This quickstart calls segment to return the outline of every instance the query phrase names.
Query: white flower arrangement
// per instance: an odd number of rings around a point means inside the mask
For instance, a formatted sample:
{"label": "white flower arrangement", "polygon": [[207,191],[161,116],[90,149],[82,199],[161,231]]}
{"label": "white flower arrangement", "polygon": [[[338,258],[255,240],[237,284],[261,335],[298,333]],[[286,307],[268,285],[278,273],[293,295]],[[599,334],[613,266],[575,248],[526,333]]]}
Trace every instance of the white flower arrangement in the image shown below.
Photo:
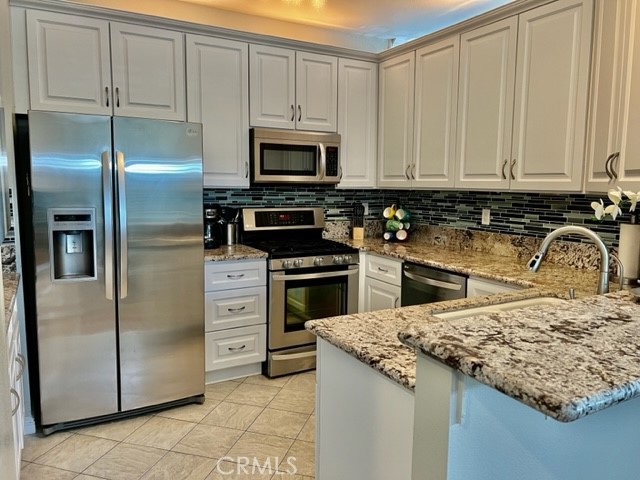
{"label": "white flower arrangement", "polygon": [[[636,206],[640,197],[640,192],[623,191],[619,186],[617,190],[613,189],[608,191],[608,198],[611,200],[612,204],[605,207],[602,198],[599,203],[597,202],[592,202],[591,205],[595,212],[595,216],[597,220],[603,220],[608,215],[610,215],[614,221],[618,216],[623,214],[622,207],[629,203],[629,212],[635,212]],[[627,199],[623,199],[623,195],[627,197]]]}

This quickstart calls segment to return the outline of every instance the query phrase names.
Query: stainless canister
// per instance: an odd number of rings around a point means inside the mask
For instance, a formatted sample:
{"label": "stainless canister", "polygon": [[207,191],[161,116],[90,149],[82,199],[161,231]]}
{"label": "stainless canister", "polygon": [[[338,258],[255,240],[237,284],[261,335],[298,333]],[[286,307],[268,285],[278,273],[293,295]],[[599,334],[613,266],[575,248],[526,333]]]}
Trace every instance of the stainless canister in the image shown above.
{"label": "stainless canister", "polygon": [[233,245],[237,243],[237,224],[235,223],[227,223],[226,225],[227,239],[227,245]]}

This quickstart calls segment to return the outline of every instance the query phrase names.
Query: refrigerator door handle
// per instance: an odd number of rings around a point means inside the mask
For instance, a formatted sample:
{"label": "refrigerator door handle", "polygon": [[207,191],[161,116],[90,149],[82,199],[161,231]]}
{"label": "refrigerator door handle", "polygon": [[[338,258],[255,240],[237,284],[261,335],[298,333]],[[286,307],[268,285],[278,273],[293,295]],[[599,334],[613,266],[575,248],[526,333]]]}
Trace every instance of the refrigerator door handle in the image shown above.
{"label": "refrigerator door handle", "polygon": [[125,178],[124,155],[121,151],[116,152],[117,174],[117,184],[119,228],[118,237],[119,243],[118,248],[120,260],[120,299],[126,298],[128,294],[128,251],[127,228],[126,200],[125,187]]}
{"label": "refrigerator door handle", "polygon": [[103,151],[101,156],[102,166],[102,179],[103,201],[105,251],[104,250],[105,266],[105,295],[108,300],[113,300],[114,275],[113,268],[114,249],[113,242],[113,224],[112,185],[112,172],[110,154],[108,151]]}

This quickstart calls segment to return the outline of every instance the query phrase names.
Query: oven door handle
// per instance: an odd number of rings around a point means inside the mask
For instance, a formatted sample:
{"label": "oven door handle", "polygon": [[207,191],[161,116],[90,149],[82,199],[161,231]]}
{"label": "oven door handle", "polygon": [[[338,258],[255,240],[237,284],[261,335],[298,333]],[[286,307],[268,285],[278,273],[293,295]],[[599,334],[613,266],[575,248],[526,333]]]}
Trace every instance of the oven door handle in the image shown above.
{"label": "oven door handle", "polygon": [[306,274],[290,275],[280,274],[272,274],[272,280],[278,281],[295,280],[309,280],[343,276],[358,275],[358,269],[351,269],[349,270],[345,270],[333,272],[320,273]]}
{"label": "oven door handle", "polygon": [[428,285],[451,290],[462,290],[462,284],[446,282],[430,278],[425,277],[411,273],[405,270],[404,275],[408,278],[422,284]]}
{"label": "oven door handle", "polygon": [[296,353],[284,354],[274,354],[270,357],[275,361],[287,360],[291,360],[302,359],[312,357],[316,355],[316,350],[312,350],[312,351]]}

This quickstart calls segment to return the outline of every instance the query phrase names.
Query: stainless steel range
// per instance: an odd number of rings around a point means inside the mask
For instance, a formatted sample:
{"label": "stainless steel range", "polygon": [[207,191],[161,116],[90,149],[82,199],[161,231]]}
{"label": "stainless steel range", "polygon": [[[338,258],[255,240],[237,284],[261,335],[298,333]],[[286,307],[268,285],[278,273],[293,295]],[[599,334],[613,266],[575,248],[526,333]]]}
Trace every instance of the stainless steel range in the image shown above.
{"label": "stainless steel range", "polygon": [[268,351],[267,360],[263,369],[266,376],[273,377],[315,368],[316,341],[314,335],[305,330],[304,323],[309,320],[353,313],[357,312],[358,298],[358,251],[341,243],[321,238],[324,227],[324,213],[322,208],[262,208],[258,209],[243,209],[243,243],[268,253],[269,289],[268,332]]}

